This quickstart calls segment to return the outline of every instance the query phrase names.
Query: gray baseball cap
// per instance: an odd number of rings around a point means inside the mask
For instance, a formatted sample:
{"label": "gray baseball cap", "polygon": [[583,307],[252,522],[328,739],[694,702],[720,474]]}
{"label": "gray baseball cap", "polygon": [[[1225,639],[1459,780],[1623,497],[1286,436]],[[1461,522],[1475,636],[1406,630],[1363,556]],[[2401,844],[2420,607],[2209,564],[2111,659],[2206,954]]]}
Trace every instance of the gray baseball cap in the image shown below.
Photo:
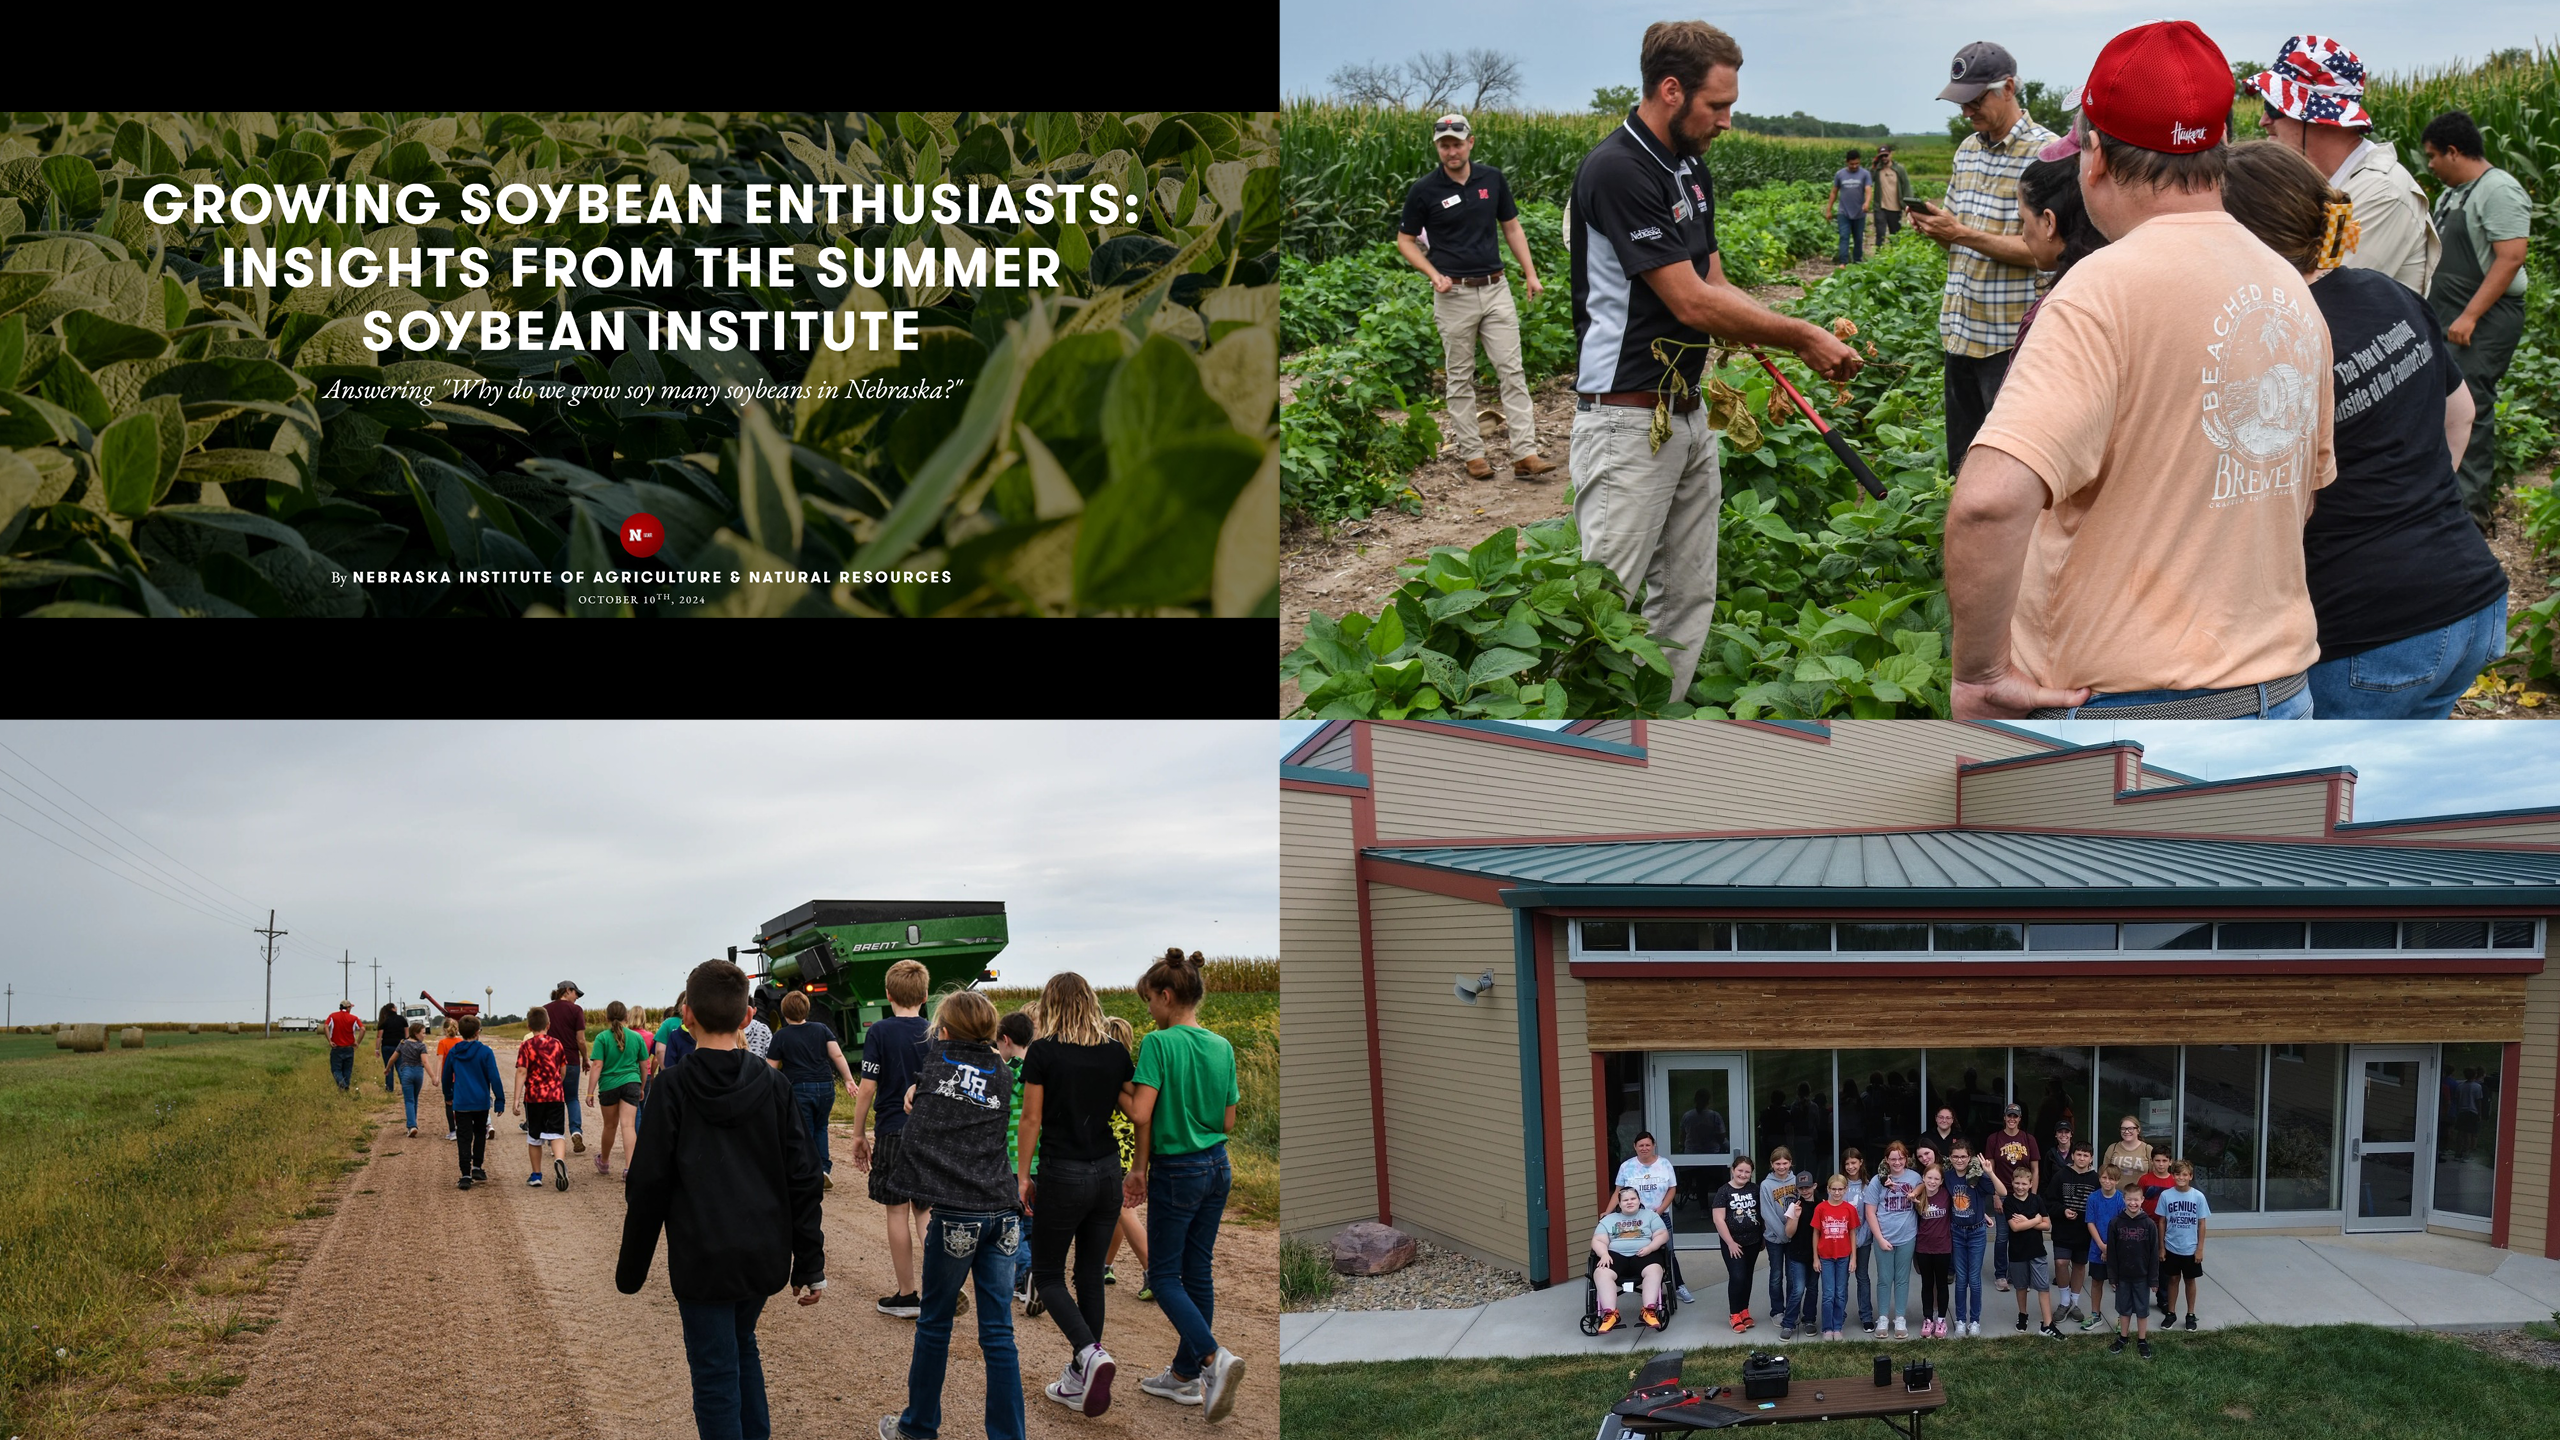
{"label": "gray baseball cap", "polygon": [[1962,104],[1972,101],[1993,86],[2017,73],[2015,58],[2004,47],[1992,42],[1972,42],[1957,52],[1951,66],[1951,81],[1940,93],[1938,98]]}
{"label": "gray baseball cap", "polygon": [[1442,135],[1453,135],[1463,139],[1472,135],[1468,120],[1461,114],[1452,113],[1441,116],[1435,123],[1434,137],[1435,141]]}

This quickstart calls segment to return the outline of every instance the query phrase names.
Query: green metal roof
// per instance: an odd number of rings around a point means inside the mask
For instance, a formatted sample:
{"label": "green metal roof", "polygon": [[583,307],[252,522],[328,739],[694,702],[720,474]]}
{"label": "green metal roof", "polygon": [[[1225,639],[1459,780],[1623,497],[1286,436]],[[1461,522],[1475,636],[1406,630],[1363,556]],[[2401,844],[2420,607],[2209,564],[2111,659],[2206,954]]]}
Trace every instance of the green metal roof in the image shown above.
{"label": "green metal roof", "polygon": [[2560,905],[2560,853],[1958,830],[1861,834],[1367,849],[1370,857],[1511,882],[1504,899],[1515,908],[1545,905],[1963,906],[2334,905]]}

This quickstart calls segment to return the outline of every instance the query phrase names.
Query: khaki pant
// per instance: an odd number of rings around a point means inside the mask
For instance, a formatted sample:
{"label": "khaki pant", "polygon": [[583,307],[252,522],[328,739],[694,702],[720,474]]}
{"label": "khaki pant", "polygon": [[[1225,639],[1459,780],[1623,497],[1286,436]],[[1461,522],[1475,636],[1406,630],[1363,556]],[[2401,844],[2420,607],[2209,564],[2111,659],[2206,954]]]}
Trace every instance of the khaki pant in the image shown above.
{"label": "khaki pant", "polygon": [[1658,453],[1649,450],[1650,409],[1597,405],[1575,414],[1569,459],[1577,485],[1574,512],[1584,559],[1607,565],[1631,591],[1641,581],[1649,634],[1661,644],[1673,668],[1673,699],[1684,699],[1695,675],[1712,616],[1717,584],[1717,522],[1721,493],[1717,442],[1704,407],[1671,418],[1672,432]]}
{"label": "khaki pant", "polygon": [[1475,384],[1475,352],[1480,337],[1498,380],[1514,459],[1537,451],[1534,416],[1521,359],[1519,325],[1515,303],[1507,281],[1483,286],[1456,285],[1434,295],[1435,318],[1444,343],[1447,378],[1445,435],[1462,459],[1483,458],[1486,448],[1478,429]]}

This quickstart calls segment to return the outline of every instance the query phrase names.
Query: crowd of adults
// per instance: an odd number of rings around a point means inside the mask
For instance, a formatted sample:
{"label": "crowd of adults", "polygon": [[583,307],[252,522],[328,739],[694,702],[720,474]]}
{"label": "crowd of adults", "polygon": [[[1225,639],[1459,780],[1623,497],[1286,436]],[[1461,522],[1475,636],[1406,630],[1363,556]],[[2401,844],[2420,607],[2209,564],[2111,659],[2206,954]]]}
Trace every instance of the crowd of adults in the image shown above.
{"label": "crowd of adults", "polygon": [[[2441,190],[2432,204],[2362,105],[2366,63],[2334,37],[2292,36],[2245,86],[2269,139],[2230,143],[2234,67],[2194,23],[2163,20],[2119,33],[2096,55],[2059,136],[2025,111],[2012,52],[1987,40],[1960,49],[1940,94],[1969,122],[1942,199],[1922,198],[1886,148],[1870,170],[1852,149],[1825,200],[1846,264],[1908,223],[1949,255],[1940,313],[1948,465],[1957,478],[1944,541],[1959,717],[2442,718],[2506,643],[2507,579],[2483,538],[2494,526],[2495,395],[2522,331],[2530,200],[2461,110],[2435,116],[2418,140]],[[1732,35],[1701,21],[1647,28],[1638,103],[1579,166],[1566,215],[1577,353],[1570,467],[1582,554],[1616,572],[1672,660],[1673,698],[1687,695],[1714,610],[1721,476],[1700,377],[1715,346],[1782,346],[1832,382],[1854,377],[1861,357],[1826,328],[1772,311],[1724,277],[1706,149],[1731,124],[1743,55]],[[1518,476],[1545,474],[1498,237],[1509,245],[1533,300],[1542,290],[1503,174],[1474,160],[1470,121],[1452,113],[1434,127],[1441,164],[1408,193],[1398,247],[1431,281],[1448,363],[1448,437],[1475,477],[1491,476],[1472,388],[1479,344],[1499,379]]]}

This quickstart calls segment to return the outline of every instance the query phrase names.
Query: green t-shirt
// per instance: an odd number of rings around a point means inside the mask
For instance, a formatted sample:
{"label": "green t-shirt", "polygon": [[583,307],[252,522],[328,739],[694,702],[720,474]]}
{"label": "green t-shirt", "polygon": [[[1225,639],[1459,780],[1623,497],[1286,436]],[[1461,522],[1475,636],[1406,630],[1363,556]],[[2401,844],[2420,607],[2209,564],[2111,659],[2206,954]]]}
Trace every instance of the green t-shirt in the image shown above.
{"label": "green t-shirt", "polygon": [[682,1017],[671,1015],[662,1021],[655,1034],[655,1043],[662,1048],[672,1035],[683,1029]]}
{"label": "green t-shirt", "polygon": [[[2466,185],[2447,188],[2438,198],[2434,212],[2440,229],[2448,212],[2461,210],[2477,264],[2484,274],[2492,263],[2492,242],[2525,238],[2529,235],[2531,202],[2520,183],[2506,171],[2492,166]],[[2526,287],[2525,271],[2520,267],[2504,294],[2522,295]]]}
{"label": "green t-shirt", "polygon": [[1022,1059],[1007,1059],[1005,1062],[1013,1079],[1010,1088],[1010,1108],[1007,1137],[1007,1161],[1009,1169],[1017,1164],[1016,1142],[1022,1105],[1023,1093],[1020,1077],[1023,1063]]}
{"label": "green t-shirt", "polygon": [[624,1085],[641,1083],[640,1066],[647,1047],[638,1032],[627,1029],[623,1032],[620,1045],[616,1047],[612,1030],[608,1027],[596,1032],[590,1047],[590,1059],[602,1062],[603,1067],[598,1081],[598,1091],[612,1091]]}
{"label": "green t-shirt", "polygon": [[1232,1044],[1214,1032],[1195,1025],[1177,1025],[1148,1033],[1142,1041],[1133,1079],[1136,1085],[1155,1087],[1159,1092],[1151,1123],[1151,1150],[1156,1155],[1190,1154],[1222,1144],[1229,1138],[1223,1126],[1225,1108],[1240,1102]]}

